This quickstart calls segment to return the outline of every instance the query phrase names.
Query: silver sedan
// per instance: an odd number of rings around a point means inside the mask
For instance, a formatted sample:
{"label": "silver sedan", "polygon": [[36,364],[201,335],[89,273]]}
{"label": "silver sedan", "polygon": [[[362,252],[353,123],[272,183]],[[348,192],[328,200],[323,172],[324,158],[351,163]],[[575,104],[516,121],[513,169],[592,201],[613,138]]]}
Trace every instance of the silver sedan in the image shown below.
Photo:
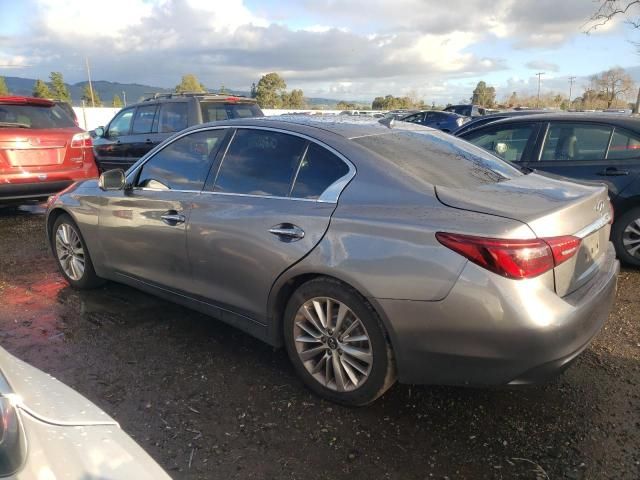
{"label": "silver sedan", "polygon": [[314,391],[330,400],[354,406],[372,402],[398,379],[402,382],[477,385],[496,385],[538,382],[565,368],[587,346],[606,320],[614,296],[619,265],[609,239],[611,212],[605,187],[581,185],[522,171],[488,153],[456,138],[416,125],[348,119],[263,118],[206,124],[182,131],[155,148],[125,173],[117,170],[104,173],[99,181],[80,182],[49,200],[46,224],[47,235],[63,276],[76,288],[93,288],[110,279],[167,298],[220,319],[275,346],[284,345],[299,376]]}

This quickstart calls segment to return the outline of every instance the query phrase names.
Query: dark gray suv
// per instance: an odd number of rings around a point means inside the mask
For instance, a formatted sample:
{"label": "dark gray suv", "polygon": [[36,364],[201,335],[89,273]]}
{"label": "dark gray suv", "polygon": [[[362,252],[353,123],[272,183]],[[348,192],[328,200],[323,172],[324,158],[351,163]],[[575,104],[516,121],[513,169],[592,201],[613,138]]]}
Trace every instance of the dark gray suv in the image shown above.
{"label": "dark gray suv", "polygon": [[246,97],[203,93],[172,93],[168,94],[157,94],[139,103],[128,106],[119,111],[106,127],[98,127],[94,132],[93,148],[97,165],[101,172],[117,168],[126,170],[141,157],[157,145],[175,133],[191,126],[213,121],[264,116],[255,99]]}

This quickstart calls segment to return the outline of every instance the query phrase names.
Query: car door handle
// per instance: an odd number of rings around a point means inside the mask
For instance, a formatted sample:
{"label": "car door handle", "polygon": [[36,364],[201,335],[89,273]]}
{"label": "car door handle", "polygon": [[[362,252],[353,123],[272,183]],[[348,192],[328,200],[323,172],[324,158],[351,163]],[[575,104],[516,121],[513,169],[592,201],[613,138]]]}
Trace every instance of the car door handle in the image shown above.
{"label": "car door handle", "polygon": [[598,173],[598,175],[605,176],[620,176],[629,175],[629,171],[627,170],[622,170],[615,167],[608,167]]}
{"label": "car door handle", "polygon": [[145,141],[145,145],[146,144],[150,145],[154,143],[153,142],[151,139],[146,139]]}
{"label": "car door handle", "polygon": [[289,223],[283,223],[273,227],[269,229],[269,232],[277,236],[284,241],[295,241],[304,238],[305,234],[304,230],[297,226]]}
{"label": "car door handle", "polygon": [[186,217],[174,210],[171,210],[160,216],[167,225],[173,226],[184,223],[186,219]]}

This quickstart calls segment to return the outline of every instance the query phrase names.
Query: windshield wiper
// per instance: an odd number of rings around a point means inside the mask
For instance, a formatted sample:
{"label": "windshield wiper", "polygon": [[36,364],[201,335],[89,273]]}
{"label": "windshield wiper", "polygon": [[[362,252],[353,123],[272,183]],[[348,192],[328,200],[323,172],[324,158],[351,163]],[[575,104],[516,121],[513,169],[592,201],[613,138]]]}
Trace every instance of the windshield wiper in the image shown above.
{"label": "windshield wiper", "polygon": [[31,128],[30,125],[24,123],[14,122],[0,122],[0,128]]}

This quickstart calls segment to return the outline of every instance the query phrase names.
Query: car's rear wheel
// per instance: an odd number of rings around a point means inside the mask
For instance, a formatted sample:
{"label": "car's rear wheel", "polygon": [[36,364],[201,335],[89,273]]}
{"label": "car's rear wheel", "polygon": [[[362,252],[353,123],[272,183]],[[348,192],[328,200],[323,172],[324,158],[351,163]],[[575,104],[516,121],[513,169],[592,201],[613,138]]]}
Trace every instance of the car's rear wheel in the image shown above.
{"label": "car's rear wheel", "polygon": [[57,262],[60,271],[71,286],[80,289],[88,289],[97,287],[103,284],[105,281],[96,275],[86,244],[77,225],[68,214],[62,214],[56,220],[53,226],[51,238],[52,246]]}
{"label": "car's rear wheel", "polygon": [[284,323],[285,344],[290,358],[298,374],[309,388],[323,397],[338,403],[355,406],[370,403],[380,396],[394,383],[396,376],[395,365],[391,347],[379,318],[368,302],[352,288],[332,279],[320,278],[308,282],[298,288],[290,300],[286,309]]}
{"label": "car's rear wheel", "polygon": [[640,267],[640,208],[635,208],[626,212],[617,219],[613,226],[613,240],[617,253],[619,259],[624,263],[634,266]]}

